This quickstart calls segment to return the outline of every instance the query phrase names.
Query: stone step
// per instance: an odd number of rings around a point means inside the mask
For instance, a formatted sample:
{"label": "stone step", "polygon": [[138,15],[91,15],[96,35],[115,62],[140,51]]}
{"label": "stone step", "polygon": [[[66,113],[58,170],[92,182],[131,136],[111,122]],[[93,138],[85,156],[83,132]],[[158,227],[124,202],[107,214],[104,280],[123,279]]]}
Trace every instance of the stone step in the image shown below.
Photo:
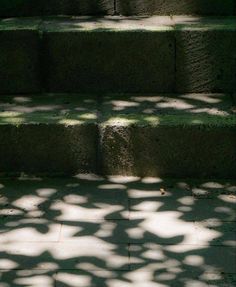
{"label": "stone step", "polygon": [[22,1],[20,0],[1,0],[0,17],[15,17],[30,16],[53,15],[112,15],[116,14],[125,15],[202,15],[236,15],[236,6],[234,0],[181,0],[183,1],[172,0],[165,1],[159,0],[78,0],[37,0],[33,1],[27,0]]}
{"label": "stone step", "polygon": [[170,0],[166,1],[160,0],[116,0],[117,13],[125,15],[172,15],[188,15],[186,14],[195,15],[235,15],[236,11],[236,5],[234,0],[224,0],[226,1],[218,0],[183,0],[179,1],[175,0]]}
{"label": "stone step", "polygon": [[147,95],[143,94],[133,95],[80,95],[61,95],[57,95],[1,97],[0,111],[0,173],[5,174],[15,174],[24,173],[53,175],[58,174],[95,173],[107,175],[165,176],[182,177],[208,177],[213,176],[234,178],[236,171],[235,149],[236,145],[236,119],[231,96],[226,94],[205,94]]}
{"label": "stone step", "polygon": [[115,13],[114,0],[52,0],[33,0],[35,1],[27,0],[22,1],[16,0],[1,0],[0,17],[20,17],[31,16],[54,15],[103,15],[108,14],[112,15]]}
{"label": "stone step", "polygon": [[136,93],[143,92],[154,93],[159,92],[163,93],[222,92],[232,93],[236,91],[236,18],[219,18],[173,17],[157,17],[106,17],[93,19],[89,17],[62,17],[42,19],[38,18],[12,19],[5,19],[0,21],[0,65],[5,68],[0,70],[0,94],[32,93],[49,92],[65,93],[69,92],[82,93],[90,93],[109,92],[116,93],[129,92]]}

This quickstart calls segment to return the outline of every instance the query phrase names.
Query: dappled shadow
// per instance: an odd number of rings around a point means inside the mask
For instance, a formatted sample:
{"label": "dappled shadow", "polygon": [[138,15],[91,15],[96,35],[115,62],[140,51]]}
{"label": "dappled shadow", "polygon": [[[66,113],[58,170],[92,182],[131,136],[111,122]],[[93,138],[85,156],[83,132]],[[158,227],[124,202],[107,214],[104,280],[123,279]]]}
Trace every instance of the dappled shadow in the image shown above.
{"label": "dappled shadow", "polygon": [[89,286],[191,286],[201,282],[202,286],[220,286],[228,281],[230,286],[234,286],[236,265],[235,258],[236,234],[235,225],[236,183],[231,181],[204,181],[166,180],[158,178],[111,177],[106,179],[91,175],[80,175],[69,179],[44,179],[38,178],[0,179],[0,219],[1,223],[0,234],[0,257],[1,281],[4,287],[21,286],[66,286],[70,287]]}
{"label": "dappled shadow", "polygon": [[28,96],[2,97],[0,105],[0,122],[2,130],[0,148],[4,151],[5,159],[1,164],[1,172],[9,173],[18,173],[23,172],[36,174],[75,174],[79,172],[91,172],[102,174],[119,174],[143,176],[173,176],[177,177],[188,176],[221,176],[234,178],[235,172],[235,159],[234,155],[235,147],[235,135],[234,128],[236,119],[231,96],[226,94],[190,94],[170,95],[166,94],[112,95],[77,95],[46,94],[42,96]]}
{"label": "dappled shadow", "polygon": [[186,176],[193,177],[222,176],[235,178],[235,162],[234,158],[235,144],[235,134],[234,130],[235,118],[230,95],[214,94],[204,94],[154,95],[143,95],[121,95],[104,97],[101,113],[102,115],[103,154],[105,173],[145,176],[160,176],[181,177]]}

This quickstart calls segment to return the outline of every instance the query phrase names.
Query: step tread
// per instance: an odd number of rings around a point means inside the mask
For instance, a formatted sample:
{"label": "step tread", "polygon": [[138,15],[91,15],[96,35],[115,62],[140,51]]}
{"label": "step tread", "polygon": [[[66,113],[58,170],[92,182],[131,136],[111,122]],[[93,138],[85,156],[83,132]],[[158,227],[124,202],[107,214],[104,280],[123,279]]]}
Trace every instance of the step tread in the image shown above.
{"label": "step tread", "polygon": [[97,123],[117,125],[128,124],[144,124],[151,125],[155,124],[174,125],[191,125],[198,124],[222,126],[235,126],[236,122],[235,111],[233,107],[233,100],[229,94],[181,94],[177,95],[157,94],[153,95],[132,94],[102,95],[104,96],[73,94],[74,95],[62,94],[44,94],[46,95],[18,96],[5,96],[1,97],[0,106],[0,125],[11,124],[43,123],[52,124],[60,124],[71,125],[87,123]]}
{"label": "step tread", "polygon": [[9,18],[0,20],[0,31],[9,30],[31,30],[38,30],[39,28],[39,26],[42,21],[43,20],[38,17],[32,17],[27,18]]}
{"label": "step tread", "polygon": [[16,96],[2,96],[0,102],[0,125],[5,124],[42,123],[66,124],[70,125],[94,122],[97,115],[97,104],[96,97],[87,95],[69,95],[71,96],[58,94],[56,95],[49,94],[49,95]]}
{"label": "step tread", "polygon": [[170,16],[165,16],[141,17],[134,17],[109,16],[100,18],[88,17],[78,17],[50,18],[44,21],[43,29],[47,32],[55,32],[84,31],[91,30],[96,32],[103,31],[118,31],[147,30],[154,31],[171,29],[174,23]]}
{"label": "step tread", "polygon": [[0,31],[5,30],[20,30],[25,29],[36,30],[34,29],[42,30],[46,32],[92,31],[96,32],[103,31],[130,31],[134,30],[141,31],[154,31],[187,29],[212,30],[225,29],[236,30],[236,17],[232,16],[218,17],[205,17],[183,16],[152,16],[148,17],[136,16],[137,17],[131,16],[127,17],[121,16],[116,16],[94,17],[88,16],[72,17],[59,16],[55,17],[36,17],[14,18],[4,19],[0,20]]}
{"label": "step tread", "polygon": [[236,121],[232,107],[232,100],[229,94],[185,94],[177,96],[173,95],[133,96],[110,96],[105,97],[102,107],[102,113],[104,116],[104,124],[123,124],[127,123],[144,124],[184,125],[200,124],[213,125],[235,125]]}

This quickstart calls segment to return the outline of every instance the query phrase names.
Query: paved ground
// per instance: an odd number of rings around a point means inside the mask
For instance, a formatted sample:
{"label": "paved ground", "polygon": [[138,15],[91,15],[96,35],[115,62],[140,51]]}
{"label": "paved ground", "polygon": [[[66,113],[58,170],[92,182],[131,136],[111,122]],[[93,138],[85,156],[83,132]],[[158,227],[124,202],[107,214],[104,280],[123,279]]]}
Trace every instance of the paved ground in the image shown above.
{"label": "paved ground", "polygon": [[80,176],[72,179],[14,179],[0,179],[0,287],[30,286],[35,287],[104,287],[159,287],[172,286],[201,287],[205,286],[216,287],[232,287],[236,285],[236,182],[224,180],[220,181],[209,180],[201,181],[177,181],[148,178],[143,179],[114,177],[106,180],[90,176]]}

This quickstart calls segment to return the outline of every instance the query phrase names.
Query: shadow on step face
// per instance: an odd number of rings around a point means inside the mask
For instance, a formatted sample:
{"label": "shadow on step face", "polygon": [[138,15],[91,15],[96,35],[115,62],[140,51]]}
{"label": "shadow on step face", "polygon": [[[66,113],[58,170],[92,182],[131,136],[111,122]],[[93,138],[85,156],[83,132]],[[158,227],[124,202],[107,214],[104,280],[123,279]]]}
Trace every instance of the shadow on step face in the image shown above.
{"label": "shadow on step face", "polygon": [[102,151],[105,174],[133,174],[141,176],[200,177],[234,177],[236,168],[235,163],[235,117],[232,107],[232,101],[228,94],[205,94],[145,95],[139,95],[110,96],[104,97],[101,110],[103,118],[101,127]]}
{"label": "shadow on step face", "polygon": [[228,94],[170,94],[106,95],[75,95],[47,94],[42,96],[30,96],[2,97],[0,107],[0,144],[1,172],[23,172],[35,174],[64,174],[89,173],[114,174],[143,176],[196,177],[229,177],[234,178],[236,170],[235,151],[236,135],[235,131],[236,121],[232,106],[232,100]]}
{"label": "shadow on step face", "polygon": [[201,181],[170,180],[155,178],[113,177],[105,179],[90,175],[79,176],[69,179],[44,179],[38,178],[0,179],[0,277],[2,286],[62,286],[66,287],[83,286],[105,286],[109,287],[124,286],[190,286],[196,284],[202,286],[219,286],[224,283],[234,287],[236,266],[235,257],[236,231],[235,227],[236,181]]}
{"label": "shadow on step face", "polygon": [[0,17],[23,17],[50,15],[97,15],[114,14],[114,5],[113,0],[79,0],[81,1],[73,0],[33,0],[35,1],[27,0],[2,0],[0,10]]}
{"label": "shadow on step face", "polygon": [[119,14],[130,15],[150,15],[154,14],[159,15],[212,15],[235,15],[235,7],[233,0],[220,1],[222,0],[184,0],[180,1],[172,0],[167,1],[157,0],[149,0],[145,1],[141,0],[129,0],[125,1],[121,0],[116,0],[117,11]]}

